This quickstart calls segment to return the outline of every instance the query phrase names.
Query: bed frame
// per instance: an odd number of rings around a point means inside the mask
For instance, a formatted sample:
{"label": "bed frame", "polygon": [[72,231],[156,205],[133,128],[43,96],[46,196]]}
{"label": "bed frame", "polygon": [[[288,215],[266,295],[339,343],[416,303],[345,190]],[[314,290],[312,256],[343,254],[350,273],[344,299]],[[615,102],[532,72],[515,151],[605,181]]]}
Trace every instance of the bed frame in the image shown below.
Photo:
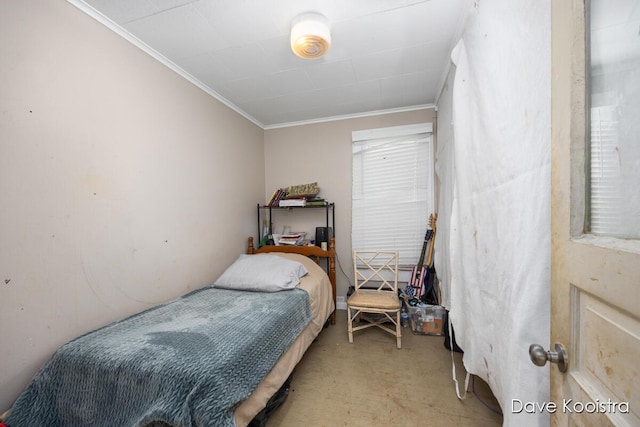
{"label": "bed frame", "polygon": [[[332,295],[334,303],[334,308],[336,305],[336,273],[335,260],[336,256],[335,247],[335,238],[331,236],[328,250],[324,250],[317,246],[278,245],[264,245],[255,250],[254,245],[254,241],[253,237],[248,237],[248,243],[247,254],[268,253],[272,252],[295,253],[307,256],[315,260],[320,265],[320,258],[326,258],[328,262],[327,269],[327,274],[331,283],[332,289]],[[332,326],[336,323],[336,314],[335,308],[330,317]]]}

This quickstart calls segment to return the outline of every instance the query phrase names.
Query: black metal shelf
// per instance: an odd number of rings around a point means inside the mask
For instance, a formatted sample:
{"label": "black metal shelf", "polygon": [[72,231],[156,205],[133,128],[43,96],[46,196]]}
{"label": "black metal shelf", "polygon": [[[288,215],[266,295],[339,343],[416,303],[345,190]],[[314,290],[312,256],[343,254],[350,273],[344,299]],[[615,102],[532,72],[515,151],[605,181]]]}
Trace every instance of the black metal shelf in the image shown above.
{"label": "black metal shelf", "polygon": [[[332,227],[333,236],[335,236],[335,203],[331,202],[327,202],[325,205],[297,206],[288,206],[284,207],[276,206],[269,206],[257,204],[257,213],[258,235],[258,241],[260,241],[262,235],[260,210],[268,212],[268,233],[272,235],[272,215],[273,211],[290,210],[302,210],[325,209],[325,220],[327,228]],[[331,223],[329,220],[329,214],[331,211]]]}

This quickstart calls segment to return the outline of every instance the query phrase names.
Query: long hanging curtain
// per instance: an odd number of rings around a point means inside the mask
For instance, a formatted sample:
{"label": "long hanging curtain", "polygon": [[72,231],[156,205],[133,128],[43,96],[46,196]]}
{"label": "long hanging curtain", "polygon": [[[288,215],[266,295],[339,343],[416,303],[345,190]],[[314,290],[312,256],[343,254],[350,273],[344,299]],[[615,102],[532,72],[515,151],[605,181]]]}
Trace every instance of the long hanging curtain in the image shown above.
{"label": "long hanging curtain", "polygon": [[468,371],[483,378],[490,386],[502,408],[505,426],[548,426],[548,414],[518,412],[518,402],[548,402],[549,370],[535,366],[529,360],[528,347],[531,343],[549,344],[550,226],[550,1],[490,0],[475,3],[467,19],[461,40],[452,53],[455,73],[439,106],[450,108],[450,122],[439,124],[444,131],[445,141],[439,133],[436,170],[440,184],[439,215],[435,260],[444,295],[443,304],[449,309],[457,343],[464,349],[463,363]]}

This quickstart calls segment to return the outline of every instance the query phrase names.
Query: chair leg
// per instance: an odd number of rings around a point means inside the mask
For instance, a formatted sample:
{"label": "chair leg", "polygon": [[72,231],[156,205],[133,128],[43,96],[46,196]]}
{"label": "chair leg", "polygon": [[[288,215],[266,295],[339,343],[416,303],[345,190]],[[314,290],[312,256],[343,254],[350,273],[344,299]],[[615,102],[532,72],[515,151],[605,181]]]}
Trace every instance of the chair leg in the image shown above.
{"label": "chair leg", "polygon": [[353,328],[351,315],[351,311],[350,307],[347,307],[347,317],[348,335],[349,343],[353,343]]}
{"label": "chair leg", "polygon": [[397,348],[401,350],[401,332],[402,330],[401,325],[400,312],[399,310],[396,314],[396,330],[397,344]]}

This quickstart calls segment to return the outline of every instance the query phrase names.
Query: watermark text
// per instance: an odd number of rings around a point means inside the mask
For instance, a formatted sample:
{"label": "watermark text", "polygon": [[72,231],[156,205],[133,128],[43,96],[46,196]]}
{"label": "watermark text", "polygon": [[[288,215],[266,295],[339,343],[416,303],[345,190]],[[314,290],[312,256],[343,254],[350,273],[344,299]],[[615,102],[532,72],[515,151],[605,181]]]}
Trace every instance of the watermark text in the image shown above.
{"label": "watermark text", "polygon": [[511,413],[555,413],[559,411],[566,413],[622,413],[624,414],[629,413],[629,403],[612,401],[611,399],[603,400],[596,399],[592,401],[583,402],[570,399],[563,399],[562,403],[552,402],[541,402],[523,401],[519,399],[511,399]]}

